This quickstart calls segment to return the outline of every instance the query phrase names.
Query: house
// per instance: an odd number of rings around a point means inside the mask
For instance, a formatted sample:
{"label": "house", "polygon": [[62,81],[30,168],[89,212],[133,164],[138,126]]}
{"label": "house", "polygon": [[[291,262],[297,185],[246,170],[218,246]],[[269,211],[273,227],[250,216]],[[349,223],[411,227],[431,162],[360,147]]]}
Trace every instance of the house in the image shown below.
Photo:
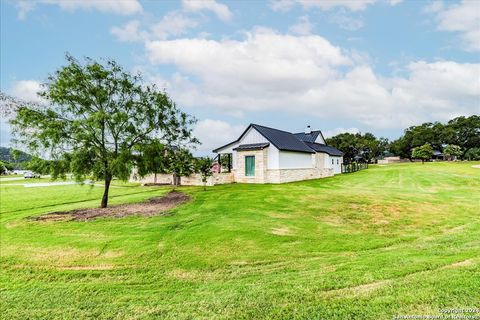
{"label": "house", "polygon": [[251,183],[281,183],[326,177],[341,173],[341,166],[343,162],[342,152],[330,146],[326,145],[325,140],[320,130],[312,131],[308,125],[306,132],[292,133],[251,123],[238,139],[212,151],[218,154],[218,160],[228,158],[228,165],[222,164],[221,167],[231,168],[234,182]]}

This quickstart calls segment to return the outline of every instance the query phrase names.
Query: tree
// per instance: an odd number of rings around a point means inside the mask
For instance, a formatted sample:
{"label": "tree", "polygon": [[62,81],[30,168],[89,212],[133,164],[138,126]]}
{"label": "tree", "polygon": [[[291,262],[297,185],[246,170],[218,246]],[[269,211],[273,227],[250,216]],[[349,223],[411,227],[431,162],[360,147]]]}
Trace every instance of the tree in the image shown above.
{"label": "tree", "polygon": [[384,138],[377,139],[372,133],[367,133],[363,134],[358,133],[354,134],[348,133],[342,133],[326,140],[327,144],[341,150],[344,154],[345,164],[354,161],[355,157],[361,157],[368,162],[372,162],[383,154],[388,144],[388,140]]}
{"label": "tree", "polygon": [[424,161],[431,159],[431,158],[433,155],[433,148],[427,143],[422,146],[414,148],[412,151],[412,158],[419,159],[423,160],[422,161],[422,164],[424,164]]}
{"label": "tree", "polygon": [[177,186],[181,185],[181,177],[190,175],[195,172],[195,166],[194,159],[191,153],[187,149],[179,148],[177,149],[169,149],[168,156],[169,169],[168,167],[169,172],[173,174],[173,185]]}
{"label": "tree", "polygon": [[17,109],[16,117],[12,121],[16,142],[24,145],[31,150],[48,152],[51,163],[53,179],[70,170],[78,181],[88,177],[105,181],[104,191],[101,203],[102,208],[107,207],[110,182],[115,177],[124,180],[128,179],[137,158],[137,151],[159,140],[170,145],[184,145],[197,142],[191,135],[191,127],[195,120],[179,110],[165,92],[158,91],[154,85],[146,85],[140,74],[134,75],[127,72],[113,60],[106,60],[103,64],[89,58],[82,64],[71,56],[66,55],[67,64],[48,77],[48,80],[39,94],[48,104],[39,106],[22,106]]}
{"label": "tree", "polygon": [[164,174],[169,172],[169,165],[168,148],[158,140],[154,140],[150,144],[142,146],[138,149],[139,153],[137,161],[137,171],[140,176],[143,177],[150,173],[154,173],[154,183],[157,184],[157,174]]}
{"label": "tree", "polygon": [[201,174],[202,181],[204,185],[204,189],[206,192],[206,185],[208,178],[209,177],[213,175],[212,168],[213,164],[213,160],[212,159],[208,157],[203,157],[205,158],[200,158],[196,160],[196,171]]}
{"label": "tree", "polygon": [[448,123],[445,127],[443,136],[444,136],[445,143],[452,144],[459,146],[466,152],[471,148],[474,148],[480,146],[480,115],[473,115],[469,117],[462,116],[452,119]]}
{"label": "tree", "polygon": [[444,154],[451,159],[462,156],[463,155],[463,151],[461,147],[456,145],[450,144],[446,146],[443,151]]}
{"label": "tree", "polygon": [[474,160],[480,160],[480,147],[475,147],[477,148],[470,148],[465,154],[465,158],[471,161]]}
{"label": "tree", "polygon": [[3,161],[0,161],[0,174],[5,174],[7,171],[7,169]]}

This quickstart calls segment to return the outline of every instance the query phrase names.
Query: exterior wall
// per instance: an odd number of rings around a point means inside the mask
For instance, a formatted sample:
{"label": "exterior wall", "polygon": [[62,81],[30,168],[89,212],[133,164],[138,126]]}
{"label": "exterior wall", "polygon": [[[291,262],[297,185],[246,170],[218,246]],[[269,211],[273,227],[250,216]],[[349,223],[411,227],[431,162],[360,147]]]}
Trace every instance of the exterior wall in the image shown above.
{"label": "exterior wall", "polygon": [[[234,182],[234,178],[233,173],[214,173],[213,175],[207,178],[206,186],[212,186],[218,184],[225,184]],[[194,174],[187,177],[181,177],[181,185],[190,186],[203,186],[203,182],[200,174]],[[173,180],[173,174],[157,174],[157,184],[172,184]],[[154,175],[152,174],[140,179],[133,177],[130,178],[130,182],[138,182],[142,184],[154,183]]]}
{"label": "exterior wall", "polygon": [[325,165],[325,156],[328,154],[322,153],[316,153],[312,156],[313,158],[314,167],[318,169],[322,169],[326,168]]}
{"label": "exterior wall", "polygon": [[323,139],[322,134],[319,134],[315,141],[316,143],[325,144],[326,144],[325,140]]}
{"label": "exterior wall", "polygon": [[267,170],[267,176],[266,183],[284,183],[298,181],[323,178],[335,175],[334,174],[333,169],[329,168],[325,169],[319,169],[312,168],[308,169],[287,169]]}
{"label": "exterior wall", "polygon": [[237,163],[238,158],[237,151],[233,150],[242,144],[267,143],[271,145],[267,148],[268,152],[268,169],[279,169],[279,150],[273,145],[254,128],[250,128],[245,134],[243,138],[239,142],[233,143],[222,149],[217,152],[221,154],[230,153],[232,154],[232,169],[236,169],[239,168],[243,170],[244,167]]}
{"label": "exterior wall", "polygon": [[[341,165],[343,162],[343,157],[331,156],[330,157],[330,167],[333,168],[335,174],[337,174],[341,173]],[[331,162],[333,159],[334,163],[332,166]]]}
{"label": "exterior wall", "polygon": [[[308,153],[295,152],[287,151],[279,151],[279,165],[278,169],[298,169],[313,168],[312,159],[312,154]],[[277,169],[275,168],[268,168],[271,169]]]}
{"label": "exterior wall", "polygon": [[[266,175],[268,163],[268,148],[262,150],[244,151],[239,151],[236,153],[237,157],[237,167],[234,171],[234,176],[235,182],[246,183],[266,183]],[[245,156],[255,156],[255,176],[245,176]]]}

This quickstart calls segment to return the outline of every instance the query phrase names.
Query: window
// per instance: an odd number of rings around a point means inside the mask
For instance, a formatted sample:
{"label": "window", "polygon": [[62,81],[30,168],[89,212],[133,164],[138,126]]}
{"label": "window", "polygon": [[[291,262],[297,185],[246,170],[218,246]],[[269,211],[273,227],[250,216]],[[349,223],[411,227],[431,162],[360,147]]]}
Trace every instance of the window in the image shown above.
{"label": "window", "polygon": [[339,164],[339,160],[337,158],[337,166]]}
{"label": "window", "polygon": [[332,159],[332,165],[334,165],[334,159]]}
{"label": "window", "polygon": [[255,156],[245,156],[245,176],[255,176]]}

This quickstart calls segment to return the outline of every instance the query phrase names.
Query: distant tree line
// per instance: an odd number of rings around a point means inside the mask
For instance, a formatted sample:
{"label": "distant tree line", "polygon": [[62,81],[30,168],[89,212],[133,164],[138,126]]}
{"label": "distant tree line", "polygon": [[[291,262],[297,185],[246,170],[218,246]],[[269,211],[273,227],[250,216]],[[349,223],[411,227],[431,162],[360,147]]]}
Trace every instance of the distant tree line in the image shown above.
{"label": "distant tree line", "polygon": [[387,155],[393,155],[412,160],[414,159],[429,160],[433,155],[435,151],[442,152],[447,159],[480,160],[480,116],[474,115],[468,117],[462,116],[454,118],[446,123],[434,122],[429,122],[416,126],[412,126],[404,130],[404,135],[393,141],[389,141],[385,138],[377,138],[371,133],[360,134],[343,133],[330,138],[326,139],[326,143],[344,152],[344,160],[346,163],[353,162],[373,162]]}

